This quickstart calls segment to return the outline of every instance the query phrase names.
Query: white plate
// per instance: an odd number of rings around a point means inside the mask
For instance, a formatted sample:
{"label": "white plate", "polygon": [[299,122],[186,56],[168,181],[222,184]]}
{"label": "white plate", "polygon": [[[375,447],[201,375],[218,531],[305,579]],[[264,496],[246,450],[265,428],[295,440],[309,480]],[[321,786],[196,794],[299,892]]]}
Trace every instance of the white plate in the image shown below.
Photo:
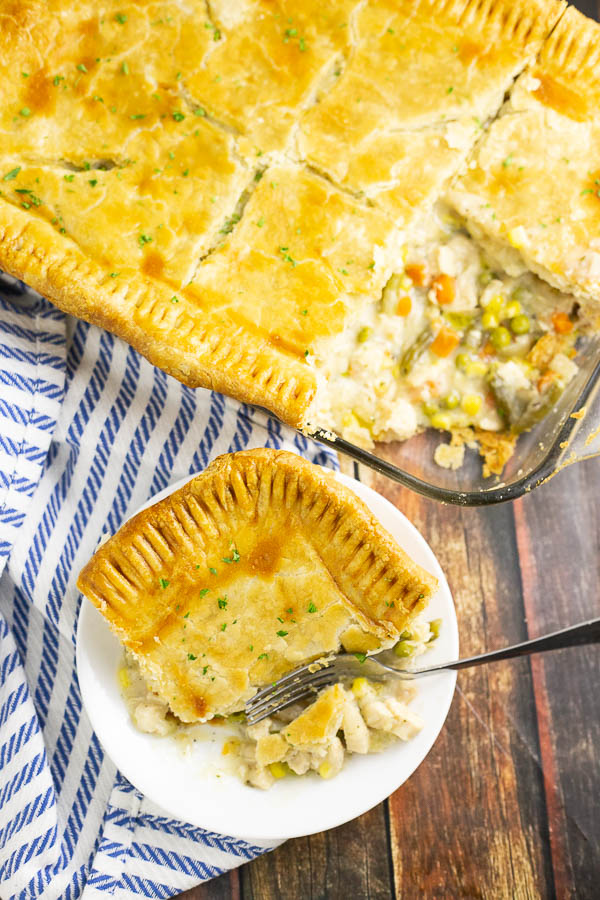
{"label": "white plate", "polygon": [[[101,615],[90,602],[84,599],[79,618],[77,640],[77,669],[84,705],[95,731],[106,752],[129,781],[170,816],[216,832],[252,840],[280,840],[319,832],[345,823],[375,806],[404,783],[426,756],[440,732],[452,700],[457,675],[448,671],[422,680],[412,707],[424,718],[425,726],[413,740],[388,747],[383,753],[348,757],[340,774],[327,782],[315,774],[281,779],[268,792],[247,786],[227,770],[228,758],[220,753],[228,730],[205,725],[207,740],[195,743],[187,753],[173,738],[162,738],[141,733],[133,725],[119,691],[117,672],[121,657],[121,646]],[[442,618],[443,624],[440,637],[426,658],[431,664],[458,657],[458,630],[452,597],[443,572],[428,544],[406,517],[380,495],[359,482],[340,474],[336,476],[361,498],[408,554],[439,579],[440,586],[427,609],[427,618]],[[157,502],[190,479],[186,479],[158,494],[149,504]]]}

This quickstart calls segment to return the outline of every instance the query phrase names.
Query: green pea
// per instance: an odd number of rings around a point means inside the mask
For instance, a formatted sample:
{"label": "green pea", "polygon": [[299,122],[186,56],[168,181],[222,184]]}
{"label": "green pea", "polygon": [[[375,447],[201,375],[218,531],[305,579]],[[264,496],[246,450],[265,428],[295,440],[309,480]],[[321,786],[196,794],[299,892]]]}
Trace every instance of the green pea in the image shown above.
{"label": "green pea", "polygon": [[441,629],[443,619],[440,618],[429,621],[429,627],[431,634],[429,641],[434,641],[439,637]]}
{"label": "green pea", "polygon": [[363,326],[358,333],[357,340],[360,343],[366,342],[372,334],[373,329],[367,326]]}
{"label": "green pea", "polygon": [[455,390],[454,390],[444,398],[443,402],[445,407],[450,410],[455,409],[459,405],[460,401],[460,394]]}
{"label": "green pea", "polygon": [[414,646],[408,641],[399,641],[394,648],[395,655],[401,658],[406,658],[411,657],[414,653]]}
{"label": "green pea", "polygon": [[514,334],[521,335],[528,333],[530,329],[530,321],[527,315],[523,314],[519,314],[510,320],[510,327]]}
{"label": "green pea", "polygon": [[431,401],[425,401],[422,406],[424,414],[430,417],[434,415],[438,412],[438,408],[436,404]]}
{"label": "green pea", "polygon": [[507,328],[500,326],[491,331],[490,340],[495,349],[499,350],[507,347],[511,342],[511,335]]}

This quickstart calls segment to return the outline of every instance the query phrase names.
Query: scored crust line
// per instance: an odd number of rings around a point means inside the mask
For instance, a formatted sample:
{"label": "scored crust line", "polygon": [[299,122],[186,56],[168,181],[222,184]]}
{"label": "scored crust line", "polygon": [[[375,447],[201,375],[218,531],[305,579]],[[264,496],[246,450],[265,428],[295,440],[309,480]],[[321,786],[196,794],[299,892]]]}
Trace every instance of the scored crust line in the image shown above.
{"label": "scored crust line", "polygon": [[[526,69],[539,60],[551,36],[557,28],[569,7],[566,2],[555,23],[545,36],[534,59],[524,64],[515,74],[506,89],[502,101],[494,112],[482,123],[480,132],[461,163],[449,178],[432,203],[444,199],[447,191],[455,179],[459,177],[464,169],[473,158],[482,140],[487,134],[494,123],[503,113],[517,79]],[[378,208],[369,199],[367,195],[356,192],[338,183],[335,178],[297,153],[295,159],[304,169],[325,180],[340,191],[360,203],[361,199],[366,206]],[[346,67],[356,46],[355,20],[360,10],[365,4],[366,0],[361,0],[353,10],[350,17],[350,32],[353,38],[349,54],[339,54]],[[417,128],[396,129],[400,132],[415,133],[431,129],[441,128],[455,120],[445,119]],[[329,86],[329,90],[317,96],[306,108],[319,105],[335,87],[338,81],[337,77]],[[291,140],[295,145],[299,122],[297,122],[291,136]],[[285,152],[295,149],[288,145]]]}
{"label": "scored crust line", "polygon": [[251,177],[242,190],[232,211],[225,219],[217,233],[213,235],[207,249],[198,259],[191,277],[185,286],[187,286],[193,282],[203,262],[218,250],[229,237],[229,235],[234,233],[240,224],[244,216],[246,208],[267,166],[257,166],[251,172]]}
{"label": "scored crust line", "polygon": [[476,156],[482,142],[487,136],[494,123],[504,115],[511,98],[512,92],[517,80],[526,70],[539,61],[547,43],[559,24],[569,6],[565,4],[557,20],[543,40],[536,56],[522,67],[512,78],[504,93],[503,100],[493,114],[482,124],[480,132],[469,149],[462,163],[450,177],[436,200],[444,200],[447,192],[451,187],[455,180],[459,178],[472,160],[476,160]]}
{"label": "scored crust line", "polygon": [[196,115],[200,115],[207,122],[218,128],[233,138],[233,144],[234,156],[240,164],[247,166],[246,161],[239,154],[237,146],[237,139],[242,136],[241,132],[233,126],[217,118],[206,110],[206,106],[192,95],[189,89],[184,82],[179,82],[179,92],[180,98]]}

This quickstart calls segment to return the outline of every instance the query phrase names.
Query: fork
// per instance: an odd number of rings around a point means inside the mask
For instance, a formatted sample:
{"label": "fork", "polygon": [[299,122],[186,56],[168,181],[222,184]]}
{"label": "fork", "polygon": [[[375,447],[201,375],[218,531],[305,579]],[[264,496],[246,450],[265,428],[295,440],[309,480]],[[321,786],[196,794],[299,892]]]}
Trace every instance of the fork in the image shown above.
{"label": "fork", "polygon": [[451,661],[424,668],[409,669],[401,666],[392,650],[386,650],[373,656],[365,657],[361,654],[342,653],[301,666],[255,694],[245,705],[247,724],[252,725],[317,692],[328,685],[361,675],[375,681],[383,681],[390,673],[407,681],[449,670],[456,670],[545,651],[595,643],[600,643],[600,617],[527,641],[497,650],[458,660]]}

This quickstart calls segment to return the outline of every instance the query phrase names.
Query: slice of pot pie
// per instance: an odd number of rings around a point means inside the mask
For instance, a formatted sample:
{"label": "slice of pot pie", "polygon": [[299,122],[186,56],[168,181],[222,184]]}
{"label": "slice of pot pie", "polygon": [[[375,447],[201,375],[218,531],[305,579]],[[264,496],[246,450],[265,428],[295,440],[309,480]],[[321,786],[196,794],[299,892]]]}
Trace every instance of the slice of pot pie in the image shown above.
{"label": "slice of pot pie", "polygon": [[330,474],[289,452],[260,449],[221,456],[182,489],[134,517],[100,547],[79,576],[78,587],[98,607],[126,649],[126,662],[118,675],[135,725],[142,731],[194,739],[193,725],[225,717],[236,723],[237,737],[227,742],[223,751],[236,759],[235,770],[246,782],[265,789],[284,774],[316,771],[325,779],[338,773],[346,753],[364,753],[381,749],[395,737],[408,741],[423,724],[408,705],[416,692],[398,684],[371,684],[364,678],[323,691],[312,704],[297,704],[255,726],[244,725],[243,705],[260,689],[305,662],[322,659],[342,648],[363,660],[368,653],[396,645],[397,656],[407,660],[426,650],[439,633],[439,624],[414,621],[435,591],[437,580],[410,560],[359,499]]}
{"label": "slice of pot pie", "polygon": [[182,722],[199,722],[241,710],[256,690],[299,665],[344,648],[351,652],[366,653],[395,644],[412,619],[427,605],[437,582],[402,551],[360,500],[330,474],[289,452],[260,449],[218,457],[205,471],[175,493],[134,517],[101,546],[79,576],[78,586],[103,614],[116,634],[137,661],[147,683]]}
{"label": "slice of pot pie", "polygon": [[[508,148],[502,129],[518,118],[524,125],[517,137],[524,153],[550,159],[554,132],[525,133],[531,114],[496,116],[516,77],[514,104],[522,104],[527,79],[566,62],[565,77],[592,86],[594,61],[592,49],[596,27],[565,11],[563,0],[416,0],[328,3],[240,0],[105,4],[0,0],[0,267],[23,279],[67,311],[114,331],[159,366],[189,385],[213,388],[270,409],[286,422],[303,429],[328,428],[366,447],[379,440],[404,439],[428,426],[463,434],[472,429],[495,450],[499,471],[514,434],[534,424],[575,375],[576,340],[591,314],[573,299],[594,294],[593,278],[584,285],[583,270],[594,272],[593,167],[583,194],[574,242],[578,277],[556,278],[556,241],[540,225],[532,231],[536,247],[516,269],[480,224],[487,217],[518,242],[530,226],[499,204],[497,213],[472,199],[479,189],[478,161],[496,139],[509,177],[518,151]],[[571,110],[583,136],[594,134],[593,88],[576,102],[574,86],[549,93]]]}

